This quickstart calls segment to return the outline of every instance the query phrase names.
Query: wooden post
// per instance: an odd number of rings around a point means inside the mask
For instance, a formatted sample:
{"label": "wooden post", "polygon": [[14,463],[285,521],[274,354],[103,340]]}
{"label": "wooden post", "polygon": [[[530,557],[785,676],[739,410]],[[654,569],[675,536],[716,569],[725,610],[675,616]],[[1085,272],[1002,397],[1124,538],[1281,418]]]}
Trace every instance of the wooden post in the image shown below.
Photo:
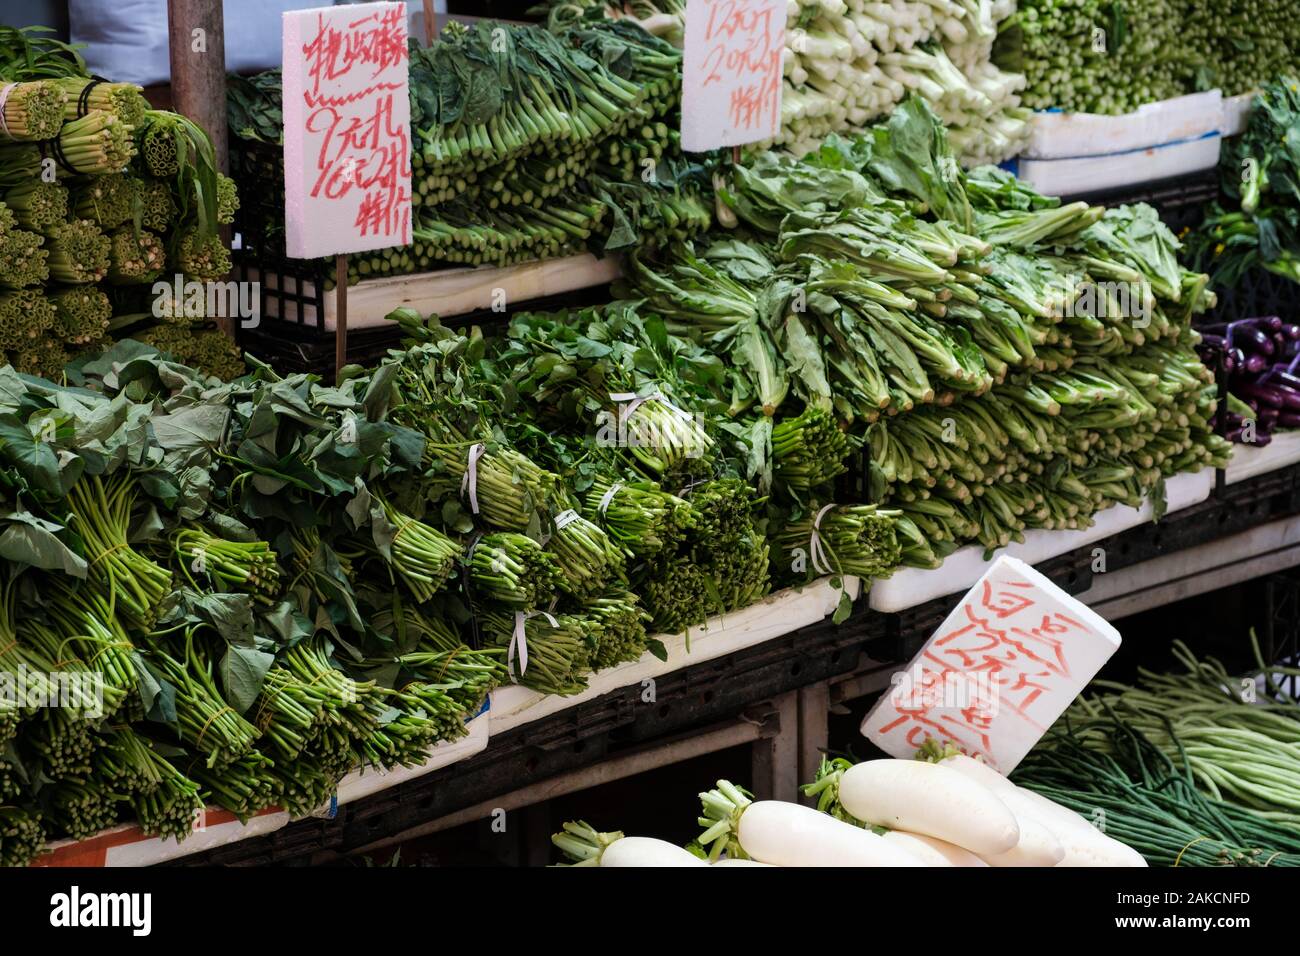
{"label": "wooden post", "polygon": [[427,46],[431,46],[438,37],[438,25],[434,8],[434,4],[433,0],[423,0],[423,10],[426,44]]}
{"label": "wooden post", "polygon": [[216,0],[167,0],[173,107],[204,129],[212,139],[219,170],[228,173],[227,126],[223,15],[222,4]]}
{"label": "wooden post", "polygon": [[348,254],[341,254],[336,257],[336,285],[335,289],[336,301],[336,382],[347,361],[347,302],[348,280]]}

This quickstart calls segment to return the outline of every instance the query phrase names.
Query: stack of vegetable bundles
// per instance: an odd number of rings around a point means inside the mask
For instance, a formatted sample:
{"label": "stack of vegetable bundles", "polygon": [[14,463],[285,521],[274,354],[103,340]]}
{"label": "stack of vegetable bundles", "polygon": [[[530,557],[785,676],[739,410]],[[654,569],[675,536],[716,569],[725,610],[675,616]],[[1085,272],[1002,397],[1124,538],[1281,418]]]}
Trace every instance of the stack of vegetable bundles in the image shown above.
{"label": "stack of vegetable bundles", "polygon": [[74,354],[100,352],[123,328],[157,326],[142,334],[181,358],[227,376],[243,368],[227,337],[215,330],[202,331],[205,317],[178,307],[157,308],[152,283],[172,273],[207,281],[228,272],[229,258],[216,232],[219,223],[231,221],[236,203],[233,183],[217,174],[207,134],[180,115],[150,110],[138,87],[90,78],[77,50],[42,36],[40,28],[24,31],[0,27],[0,81],[5,82],[4,123],[0,128],[0,316],[0,354],[21,371],[57,377]]}
{"label": "stack of vegetable bundles", "polygon": [[[894,0],[888,3],[863,0],[788,0],[782,105],[782,131],[775,143],[799,156],[816,147],[827,134],[859,129],[888,112],[910,91],[921,95],[950,128],[955,154],[968,166],[999,162],[1019,153],[1028,140],[1030,111],[1018,105],[1025,77],[1001,70],[991,62],[999,24],[1015,10],[1014,0]],[[601,0],[558,1],[545,4],[553,28],[572,21],[578,9],[636,23],[681,45],[686,11],[680,0],[643,0],[626,6]]]}
{"label": "stack of vegetable bundles", "polygon": [[[681,52],[630,22],[598,19],[552,33],[541,27],[482,21],[471,27],[452,22],[430,48],[412,47],[410,73],[415,216],[412,245],[351,258],[349,280],[420,271],[447,264],[504,264],[557,257],[587,250],[600,254],[628,248],[642,241],[689,237],[710,225],[709,179],[702,166],[686,161],[678,147],[676,112],[681,78]],[[236,138],[279,144],[282,134],[281,93],[278,73],[247,79],[230,77],[229,123]],[[253,231],[271,237],[282,234],[282,208],[259,209]]]}
{"label": "stack of vegetable bundles", "polygon": [[1019,0],[1016,13],[1003,23],[994,61],[1004,68],[1023,72],[1027,79],[1023,101],[1033,108],[1109,114],[1128,113],[1147,103],[1216,87],[1231,96],[1261,87],[1279,72],[1290,70],[1300,55],[1300,25],[1290,0],[1144,0],[1140,3],[1119,4],[1104,0]]}
{"label": "stack of vegetable bundles", "polygon": [[990,550],[1020,539],[1025,528],[1087,528],[1095,511],[1117,502],[1138,506],[1148,494],[1160,501],[1164,477],[1226,461],[1227,443],[1210,431],[1216,396],[1212,375],[1193,351],[1192,314],[1205,307],[1207,277],[1183,270],[1176,261],[1177,242],[1148,206],[1102,208],[1047,199],[991,166],[954,176],[944,129],[920,101],[912,97],[863,138],[833,139],[800,162],[768,154],[736,172],[728,198],[741,227],[725,240],[673,249],[654,260],[635,255],[622,292],[668,320],[670,330],[726,350],[764,409],[787,415],[814,408],[833,414],[869,448],[872,499],[903,514],[897,525],[904,563],[933,568],[960,543],[978,542]]}
{"label": "stack of vegetable bundles", "polygon": [[[130,339],[69,370],[70,384],[57,385],[0,368],[0,454],[6,479],[0,487],[0,671],[91,682],[95,693],[75,706],[45,707],[25,695],[0,709],[0,862],[26,862],[52,836],[83,837],[121,818],[134,818],[147,833],[184,837],[197,807],[209,800],[243,817],[274,804],[302,814],[320,805],[352,768],[416,765],[434,743],[460,736],[492,686],[509,679],[546,693],[575,694],[593,671],[663,649],[648,633],[677,631],[766,595],[773,579],[763,494],[734,465],[756,455],[782,496],[823,487],[848,450],[830,418],[812,412],[770,430],[771,460],[764,458],[768,423],[748,435],[718,410],[738,398],[718,357],[621,307],[572,315],[519,315],[496,342],[398,311],[413,343],[368,372],[354,368],[332,387],[303,374],[282,379],[265,367],[227,384],[170,361],[153,348]],[[864,506],[825,517],[821,536],[848,560],[890,567],[899,556],[889,516]]]}

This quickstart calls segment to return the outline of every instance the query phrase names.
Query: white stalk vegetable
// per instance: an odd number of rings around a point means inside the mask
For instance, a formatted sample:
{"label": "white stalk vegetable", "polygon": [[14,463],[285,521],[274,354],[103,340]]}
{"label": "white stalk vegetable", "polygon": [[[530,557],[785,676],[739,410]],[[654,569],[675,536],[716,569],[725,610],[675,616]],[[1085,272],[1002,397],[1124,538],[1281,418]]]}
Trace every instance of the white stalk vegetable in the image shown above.
{"label": "white stalk vegetable", "polygon": [[839,785],[839,801],[847,812],[866,823],[932,836],[960,846],[983,857],[1003,853],[1016,846],[1020,835],[1014,815],[989,789],[948,768],[916,760],[882,759],[862,762],[845,771]]}

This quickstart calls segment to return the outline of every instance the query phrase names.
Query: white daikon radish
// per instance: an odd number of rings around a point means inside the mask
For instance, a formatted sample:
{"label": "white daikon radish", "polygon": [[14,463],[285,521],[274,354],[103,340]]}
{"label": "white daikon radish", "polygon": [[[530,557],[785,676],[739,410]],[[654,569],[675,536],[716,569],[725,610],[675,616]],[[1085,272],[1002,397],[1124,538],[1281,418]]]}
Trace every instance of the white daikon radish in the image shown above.
{"label": "white daikon radish", "polygon": [[[1054,867],[1065,858],[1066,853],[1061,841],[1048,827],[1039,822],[1038,818],[1015,812],[1020,837],[1015,847],[1005,853],[983,857],[992,867]],[[1000,795],[1004,800],[1006,795]]]}
{"label": "white daikon radish", "polygon": [[724,850],[731,856],[743,856],[775,866],[792,867],[874,866],[924,866],[918,858],[874,833],[803,805],[778,801],[753,801],[749,794],[727,781],[719,780],[717,789],[699,794],[704,812],[698,822],[707,828],[698,839],[701,845],[711,847],[710,858],[717,859]]}
{"label": "white daikon radish", "polygon": [[707,862],[693,855],[681,847],[659,839],[643,837],[624,837],[606,847],[600,857],[600,867],[675,867],[708,866]]}
{"label": "white daikon radish", "polygon": [[1125,844],[1106,835],[1078,813],[1028,789],[1018,788],[1028,802],[1057,834],[1065,850],[1065,857],[1057,866],[1064,867],[1147,867],[1147,862],[1137,851]]}
{"label": "white daikon radish", "polygon": [[1148,866],[1143,857],[1129,846],[1105,835],[1082,816],[1033,791],[1020,787],[981,761],[960,754],[943,759],[939,766],[952,769],[972,780],[983,784],[996,793],[1019,818],[1031,817],[1050,830],[1061,844],[1064,856],[1056,865],[1066,867],[1120,866],[1129,867]]}
{"label": "white daikon radish", "polygon": [[717,867],[758,867],[773,868],[771,864],[763,863],[756,860],[751,860],[739,858],[725,858],[713,863],[712,866]]}
{"label": "white daikon radish", "polygon": [[1022,790],[995,770],[978,760],[959,754],[944,759],[937,766],[956,771],[972,781],[984,786],[998,797],[1015,816],[1020,830],[1020,838],[1015,847],[1005,853],[983,856],[987,863],[995,867],[1054,867],[1065,858],[1066,853],[1061,840],[1054,829],[1022,794]]}
{"label": "white daikon radish", "polygon": [[943,867],[987,867],[989,864],[976,855],[956,845],[924,835],[899,831],[890,831],[882,836],[887,841],[906,850],[921,859],[925,865]]}
{"label": "white daikon radish", "polygon": [[845,771],[839,783],[839,803],[849,814],[867,823],[934,837],[964,848],[982,857],[1004,853],[1019,842],[1019,831],[1014,814],[986,787],[953,770],[923,761],[886,758],[862,762]]}
{"label": "white daikon radish", "polygon": [[835,819],[810,807],[781,801],[759,801],[746,807],[740,818],[737,835],[741,848],[754,859],[777,866],[796,867],[897,867],[925,865],[919,858],[872,832]]}

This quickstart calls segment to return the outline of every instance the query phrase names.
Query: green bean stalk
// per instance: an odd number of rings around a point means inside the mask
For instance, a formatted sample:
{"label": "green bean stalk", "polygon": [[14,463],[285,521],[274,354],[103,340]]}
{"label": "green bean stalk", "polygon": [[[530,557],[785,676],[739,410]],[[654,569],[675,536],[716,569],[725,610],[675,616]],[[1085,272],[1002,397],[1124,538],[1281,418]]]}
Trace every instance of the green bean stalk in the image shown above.
{"label": "green bean stalk", "polygon": [[469,567],[471,594],[475,600],[496,602],[516,609],[529,610],[546,604],[553,598],[562,573],[556,558],[527,536],[511,532],[497,532],[480,537],[472,546]]}
{"label": "green bean stalk", "polygon": [[773,425],[771,438],[774,477],[794,494],[801,495],[827,483],[847,471],[846,459],[850,450],[850,443],[830,412],[811,405],[798,416],[781,420]]}
{"label": "green bean stalk", "polygon": [[111,790],[96,778],[75,778],[63,780],[42,791],[40,795],[46,821],[56,832],[61,831],[76,840],[86,839],[115,824],[118,819],[118,805],[126,800],[126,796]]}
{"label": "green bean stalk", "polygon": [[101,81],[77,77],[67,77],[47,81],[64,92],[63,116],[64,120],[74,120],[92,111],[100,110],[111,113],[126,125],[134,127],[140,124],[149,106],[140,87],[133,84]]}
{"label": "green bean stalk", "polygon": [[68,491],[67,500],[70,509],[69,524],[82,538],[88,555],[89,577],[106,595],[108,618],[120,613],[131,624],[147,630],[155,618],[160,604],[171,588],[171,576],[166,570],[143,556],[131,546],[129,539],[132,511],[136,496],[134,480],[130,476],[119,475],[110,477],[84,476]]}
{"label": "green bean stalk", "polygon": [[64,119],[65,95],[57,80],[38,80],[40,81],[16,83],[4,99],[3,122],[0,126],[0,141],[31,142],[50,139],[58,135]]}
{"label": "green bean stalk", "polygon": [[284,786],[276,772],[274,761],[254,749],[221,769],[211,768],[197,762],[185,770],[189,777],[210,795],[217,804],[233,813],[244,824],[261,810],[276,805],[283,793]]}
{"label": "green bean stalk", "polygon": [[[34,232],[13,227],[0,229],[0,286],[17,289],[44,284],[50,276],[48,261],[50,254],[43,236]],[[13,215],[6,209],[7,215]]]}
{"label": "green bean stalk", "polygon": [[380,499],[386,518],[393,530],[391,537],[383,547],[376,541],[375,546],[393,572],[408,588],[418,602],[426,601],[443,588],[454,573],[462,551],[460,545],[436,529],[418,520],[401,513],[387,501]]}
{"label": "green bean stalk", "polygon": [[[509,448],[490,446],[477,458],[474,496],[478,503],[482,520],[493,527],[516,532],[526,532],[535,519],[536,513],[553,494],[557,480],[556,476],[540,467],[520,452]],[[449,477],[464,486],[472,444],[460,444],[451,446],[428,443],[426,453],[442,456]],[[472,500],[467,486],[462,498],[467,504]]]}
{"label": "green bean stalk", "polygon": [[84,345],[97,341],[108,328],[112,313],[112,305],[107,295],[95,286],[82,285],[48,290],[47,296],[55,311],[51,330],[61,341],[74,345]]}
{"label": "green bean stalk", "polygon": [[199,527],[189,527],[176,532],[171,539],[180,572],[196,590],[202,590],[198,581],[202,580],[216,590],[249,594],[262,604],[271,605],[280,592],[280,575],[278,557],[266,541],[230,541],[212,535]]}
{"label": "green bean stalk", "polygon": [[42,814],[11,806],[0,806],[0,867],[25,867],[44,850],[46,836],[42,824]]}
{"label": "green bean stalk", "polygon": [[[554,624],[543,614],[525,617],[522,625],[527,654],[526,668],[522,653],[517,649],[510,667],[510,673],[515,682],[542,693],[566,696],[578,693],[586,687],[586,676],[590,670],[591,647],[584,636],[579,622],[561,615],[556,615]],[[488,611],[481,616],[481,628],[487,638],[502,647],[509,647],[513,641],[517,615],[502,611]]]}
{"label": "green bean stalk", "polygon": [[122,226],[110,235],[109,268],[106,276],[112,284],[143,284],[155,281],[162,273],[167,260],[162,242],[158,236],[144,229],[137,231],[131,226]]}
{"label": "green bean stalk", "polygon": [[596,647],[591,660],[592,670],[597,671],[625,662],[638,660],[647,649],[647,625],[652,617],[640,604],[638,596],[625,588],[610,588],[588,599],[580,609],[568,616],[581,622],[585,632]]}
{"label": "green bean stalk", "polygon": [[154,787],[146,793],[134,795],[130,801],[141,829],[146,835],[183,840],[194,832],[196,822],[200,820],[204,807],[199,784],[182,773],[169,761],[150,749],[147,753],[147,759],[158,779]]}
{"label": "green bean stalk", "polygon": [[601,528],[571,509],[556,516],[553,531],[547,545],[548,550],[555,558],[560,570],[559,588],[579,601],[614,583],[624,579],[625,557],[612,540]]}
{"label": "green bean stalk", "polygon": [[79,219],[92,221],[105,231],[110,231],[132,220],[137,202],[142,199],[144,186],[141,180],[128,174],[89,177],[83,184],[73,187],[71,212]]}
{"label": "green bean stalk", "polygon": [[850,574],[866,579],[887,575],[897,566],[902,550],[893,524],[898,512],[883,510],[874,505],[833,505],[828,508],[816,508],[786,522],[775,538],[776,550],[781,576],[810,578],[822,574]]}
{"label": "green bean stalk", "polygon": [[665,491],[655,482],[641,481],[622,483],[607,477],[599,477],[593,481],[584,500],[584,516],[601,527],[617,545],[633,556],[644,557],[675,549],[696,522],[696,513],[688,501]]}
{"label": "green bean stalk", "polygon": [[156,640],[146,651],[147,658],[162,676],[174,686],[176,717],[180,736],[190,748],[203,757],[207,768],[222,771],[252,751],[260,735],[259,731],[227,703],[216,685],[211,664],[196,645],[194,628],[186,633],[182,660],[175,657]]}

